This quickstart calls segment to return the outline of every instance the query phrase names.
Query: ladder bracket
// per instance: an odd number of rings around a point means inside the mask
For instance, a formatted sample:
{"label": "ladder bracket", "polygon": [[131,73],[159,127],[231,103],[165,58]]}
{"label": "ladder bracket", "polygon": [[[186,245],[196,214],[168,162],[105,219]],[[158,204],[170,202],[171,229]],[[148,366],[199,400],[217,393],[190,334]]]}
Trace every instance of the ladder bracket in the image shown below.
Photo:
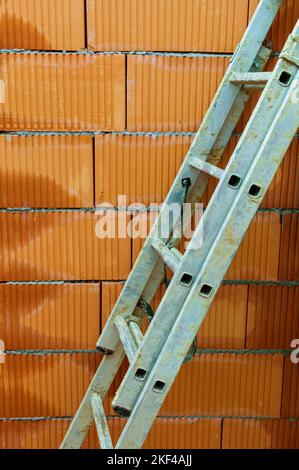
{"label": "ladder bracket", "polygon": [[283,58],[299,67],[299,35],[292,34],[287,41],[279,57]]}

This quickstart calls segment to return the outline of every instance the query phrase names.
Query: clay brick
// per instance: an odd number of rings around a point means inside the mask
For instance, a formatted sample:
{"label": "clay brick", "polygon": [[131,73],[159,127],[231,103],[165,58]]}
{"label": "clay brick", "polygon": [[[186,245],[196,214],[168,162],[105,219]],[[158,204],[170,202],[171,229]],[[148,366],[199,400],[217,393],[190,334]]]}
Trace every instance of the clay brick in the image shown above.
{"label": "clay brick", "polygon": [[299,140],[297,136],[292,142],[278,170],[275,175],[260,207],[267,208],[297,208],[299,205],[299,188],[297,183],[299,176]]}
{"label": "clay brick", "polygon": [[299,261],[298,236],[299,232],[298,228],[299,222],[299,214],[295,213],[291,214],[284,214],[282,221],[281,242],[280,249],[279,272],[279,280],[298,280],[299,276]]}
{"label": "clay brick", "polygon": [[44,420],[40,421],[0,421],[0,449],[57,449],[62,441],[63,437],[67,430],[70,421],[66,420]]}
{"label": "clay brick", "polygon": [[248,287],[241,285],[225,285],[220,287],[205,319],[199,330],[197,337],[197,348],[204,348],[228,349],[232,348],[241,349],[245,347],[245,337],[247,310],[247,303]]}
{"label": "clay brick", "polygon": [[[279,448],[292,449],[298,448],[299,429],[298,422],[283,420],[258,420],[224,419],[222,437],[222,449],[275,449]],[[189,449],[220,448],[220,435],[221,419],[175,418],[158,418],[145,443],[144,448],[155,449],[164,448],[168,449],[181,448]],[[0,449],[53,449],[58,448],[70,423],[68,420],[47,420],[38,422],[26,421],[0,421]],[[107,420],[114,439],[117,437],[123,428],[125,421],[117,418]],[[87,441],[83,448],[99,448],[98,442],[95,430],[93,428]]]}
{"label": "clay brick", "polygon": [[128,98],[127,102],[128,108],[128,129],[133,131],[197,131],[200,123],[211,102],[229,63],[227,57],[198,57],[194,58],[184,57],[150,56],[137,56],[128,56]]}
{"label": "clay brick", "polygon": [[279,214],[270,212],[259,212],[255,217],[245,236],[226,276],[227,279],[270,280],[278,280],[278,272],[279,254],[281,227]]}
{"label": "clay brick", "polygon": [[101,327],[103,328],[111,312],[113,307],[116,302],[121,291],[123,287],[123,283],[117,282],[111,282],[107,283],[103,282],[102,284],[101,307]]}
{"label": "clay brick", "polygon": [[220,448],[221,426],[221,420],[217,419],[178,418],[159,419],[158,418],[147,438],[144,444],[144,449],[175,449],[179,448],[184,449],[197,449]]}
{"label": "clay brick", "polygon": [[298,316],[299,302],[299,287],[275,286],[263,286],[249,285],[248,312],[246,342],[246,348],[289,349],[292,339],[297,337],[299,329],[299,320]]}
{"label": "clay brick", "polygon": [[249,419],[245,420],[237,419],[224,419],[223,423],[222,442],[222,449],[294,449],[299,447],[299,421],[277,420],[257,420]]}
{"label": "clay brick", "polygon": [[63,285],[0,285],[0,338],[3,338],[7,350],[40,349],[94,349],[99,334],[100,324],[100,284],[65,284]]}
{"label": "clay brick", "polygon": [[88,22],[88,45],[90,49],[101,50],[123,50],[170,51],[233,52],[247,26],[247,16],[248,0],[214,0],[212,8],[207,0],[126,0],[125,4],[122,0],[87,0]]}
{"label": "clay brick", "polygon": [[[290,357],[286,357],[285,360],[284,372],[283,383],[283,389],[282,408],[281,415],[286,418],[288,417],[292,418],[296,417],[299,418],[299,398],[298,394],[299,384],[299,370],[298,363],[294,365],[291,361]],[[298,338],[298,333],[295,338],[291,338],[293,339]],[[298,358],[298,352],[295,357]]]}
{"label": "clay brick", "polygon": [[147,205],[161,203],[165,198],[192,141],[191,137],[165,136],[154,137],[148,136],[98,135],[96,139],[96,179],[96,204],[108,203],[117,206],[121,205],[118,199],[118,195],[126,195],[126,205],[137,203]]}
{"label": "clay brick", "polygon": [[50,50],[77,50],[85,48],[84,4],[84,0],[2,0],[0,8],[0,28],[1,32],[0,43],[0,48],[5,49],[27,49]]}
{"label": "clay brick", "polygon": [[4,83],[5,92],[4,103],[0,104],[0,129],[7,130],[43,130],[47,131],[84,130],[123,130],[125,126],[125,56],[121,55],[49,54],[1,54],[0,59],[0,76]]}
{"label": "clay brick", "polygon": [[4,136],[0,137],[0,188],[0,207],[46,207],[50,208],[85,207],[90,207],[94,206],[93,195],[93,169],[92,138],[85,136]]}
{"label": "clay brick", "polygon": [[78,407],[100,360],[100,356],[95,354],[52,354],[50,355],[26,355],[6,356],[6,363],[1,365],[3,369],[3,375],[0,382],[0,390],[2,398],[0,406],[0,417],[61,416],[73,416]]}
{"label": "clay brick", "polygon": [[230,416],[280,416],[283,368],[283,355],[239,354],[202,354],[194,357],[193,361],[184,365],[179,374],[160,412],[161,415],[182,415],[219,416],[223,415]]}
{"label": "clay brick", "polygon": [[[191,363],[184,365],[161,411],[160,415],[197,415],[276,416],[280,415],[283,362],[283,356],[277,355],[204,354],[196,357]],[[6,417],[21,416],[70,416],[74,413],[99,362],[99,356],[87,354],[61,354],[59,355],[29,355],[6,356],[6,363],[1,365],[3,374],[0,385],[2,400],[0,406],[0,416]],[[109,391],[108,399],[110,402],[115,390],[116,386]]]}
{"label": "clay brick", "polygon": [[[221,420],[217,419],[175,418],[165,419],[158,418],[155,422],[144,445],[145,448],[154,449],[164,448],[168,449],[179,448],[183,449],[198,448],[220,448],[221,426]],[[70,423],[68,420],[45,420],[41,421],[0,421],[0,449],[53,449],[58,448]],[[125,425],[125,419],[113,419],[109,418],[108,423],[114,443]],[[93,426],[83,448],[88,449],[99,448],[99,444],[95,429]]]}
{"label": "clay brick", "polygon": [[[200,448],[204,449],[213,448],[220,448],[221,426],[221,419],[209,419],[187,418],[183,417],[181,418],[157,418],[144,444],[144,449],[195,449]],[[125,423],[124,419],[112,418],[108,420],[114,444],[120,435]],[[95,438],[90,440],[90,444],[94,448],[97,444],[96,435]]]}
{"label": "clay brick", "polygon": [[[125,279],[131,269],[131,238],[99,238],[99,222],[103,217],[98,213],[78,212],[72,211],[70,212],[1,213],[0,214],[0,251],[2,257],[0,267],[0,279],[4,281],[15,280],[78,280]],[[118,227],[116,211],[108,214],[112,219],[116,216],[115,235],[117,235]]]}

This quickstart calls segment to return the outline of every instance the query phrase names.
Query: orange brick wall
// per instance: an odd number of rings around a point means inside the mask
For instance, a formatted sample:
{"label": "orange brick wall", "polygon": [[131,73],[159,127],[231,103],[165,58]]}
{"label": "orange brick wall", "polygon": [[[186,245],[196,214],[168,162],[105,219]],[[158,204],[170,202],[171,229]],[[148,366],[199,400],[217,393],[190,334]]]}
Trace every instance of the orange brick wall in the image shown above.
{"label": "orange brick wall", "polygon": [[[4,84],[4,103],[0,103],[0,291],[0,339],[4,339],[7,352],[5,364],[0,365],[0,448],[54,448],[58,446],[100,360],[94,350],[96,342],[144,240],[126,237],[114,240],[99,239],[95,233],[100,216],[95,209],[98,204],[110,205],[110,214],[118,213],[118,195],[126,195],[126,203],[158,204],[164,199],[196,131],[224,74],[230,58],[259,0],[2,0],[0,7],[0,79]],[[196,339],[197,353],[192,362],[184,365],[145,443],[147,448],[299,448],[299,366],[291,363],[289,353],[291,340],[299,337],[299,275],[298,224],[299,191],[298,136],[292,143],[235,258]],[[274,51],[279,51],[299,15],[299,1],[286,0],[269,35]],[[105,401],[113,439],[117,439],[126,421],[114,415],[110,402],[126,369],[124,363]],[[219,164],[224,168],[239,138],[236,133]],[[98,447],[96,432],[92,429],[84,447]],[[216,184],[211,180],[202,201],[206,206]],[[153,305],[158,306],[163,290],[162,286],[156,296]],[[248,117],[248,109],[237,131],[242,129]],[[123,214],[128,223],[131,215]],[[150,222],[145,211],[144,220]]]}

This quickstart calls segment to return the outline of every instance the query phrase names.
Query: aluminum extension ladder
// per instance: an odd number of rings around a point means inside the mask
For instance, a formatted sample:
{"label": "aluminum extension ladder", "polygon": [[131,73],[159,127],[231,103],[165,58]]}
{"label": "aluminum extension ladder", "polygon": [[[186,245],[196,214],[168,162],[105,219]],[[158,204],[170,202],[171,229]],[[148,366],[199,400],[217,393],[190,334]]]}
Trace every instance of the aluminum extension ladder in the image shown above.
{"label": "aluminum extension ladder", "polygon": [[[113,448],[112,442],[102,402],[126,354],[130,365],[112,404],[118,414],[129,417],[116,446],[120,449],[141,447],[194,339],[240,243],[263,197],[299,126],[299,21],[288,39],[273,72],[262,72],[272,51],[263,45],[267,32],[284,0],[261,0],[254,16],[230,63],[228,70],[194,140],[149,236],[96,345],[104,356],[62,443],[60,448],[80,448],[91,424],[95,421],[101,448]],[[183,256],[177,249],[179,241],[171,236],[167,239],[158,236],[162,218],[171,203],[183,203],[186,186],[190,186],[187,201],[193,203],[198,201],[207,186],[208,175],[218,178],[219,183],[195,231],[194,238],[203,227],[204,238],[201,248],[192,246],[192,239]],[[251,91],[262,86],[264,90],[253,113],[225,170],[221,170],[216,166],[240,118]],[[144,336],[139,328],[145,312],[143,307],[151,302],[164,277],[164,263],[174,272],[173,277]],[[178,222],[174,218],[173,227]]]}

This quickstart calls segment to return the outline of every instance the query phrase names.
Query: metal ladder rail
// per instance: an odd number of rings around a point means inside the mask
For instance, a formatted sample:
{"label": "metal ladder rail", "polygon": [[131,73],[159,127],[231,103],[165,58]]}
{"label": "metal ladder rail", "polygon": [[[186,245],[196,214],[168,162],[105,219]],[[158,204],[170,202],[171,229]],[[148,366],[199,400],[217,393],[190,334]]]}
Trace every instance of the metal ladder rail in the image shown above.
{"label": "metal ladder rail", "polygon": [[[296,66],[281,57],[278,62],[248,123],[232,156],[225,170],[218,169],[220,181],[215,191],[186,251],[174,272],[172,280],[163,298],[145,335],[144,340],[128,370],[113,400],[113,407],[116,412],[124,416],[129,416],[139,396],[149,374],[163,346],[186,299],[186,287],[191,288],[193,282],[203,265],[211,247],[239,190],[272,123],[288,91],[284,78],[287,74],[290,78],[296,71]],[[206,163],[194,156],[189,163],[203,170]],[[194,240],[198,240],[201,232],[205,233],[203,245],[195,248]],[[153,238],[151,243],[155,249],[162,254],[157,239]],[[215,171],[215,166],[205,171]],[[143,379],[138,378],[142,370]]]}
{"label": "metal ladder rail", "polygon": [[[107,356],[103,359],[89,388],[86,394],[63,442],[60,448],[76,448],[80,447],[84,438],[93,419],[93,416],[91,403],[92,393],[99,393],[102,399],[104,397],[122,361],[124,354],[122,344],[118,341],[116,349],[112,357]],[[247,97],[247,93],[243,90],[239,90],[236,98],[217,137],[217,133],[212,134],[210,138],[215,140],[209,157],[216,162],[220,157],[227,142],[236,125],[243,110]],[[262,16],[266,11],[267,17],[263,23],[264,31],[264,37],[274,17],[282,2],[263,0],[255,16],[255,20],[258,25],[258,21],[256,17],[258,13]],[[153,284],[159,285],[158,279],[159,275],[155,277],[152,273],[144,294],[152,297],[154,291]],[[262,70],[268,58],[269,52],[265,49],[261,56],[256,58],[254,62],[259,61],[259,65],[254,64],[257,70]],[[256,25],[252,28],[247,29],[252,31],[256,29]],[[239,57],[236,53],[232,62]],[[196,137],[194,143],[198,140]],[[250,37],[249,33],[246,38]],[[271,17],[269,20],[269,13]],[[107,378],[108,382],[105,382]]]}
{"label": "metal ladder rail", "polygon": [[[194,336],[204,319],[226,272],[245,233],[260,204],[265,193],[299,126],[299,109],[298,102],[293,96],[298,94],[299,73],[297,72],[295,78],[252,166],[246,177],[221,230],[211,249],[204,265],[194,284],[186,302],[151,372],[117,444],[116,448],[120,449],[141,447],[154,420],[181,366],[186,353]],[[297,71],[299,65],[299,56],[297,55]]]}
{"label": "metal ladder rail", "polygon": [[[216,166],[220,160],[237,124],[238,123],[243,112],[246,104],[251,95],[247,92],[253,90],[247,90],[243,88],[238,95],[229,113],[210,153],[206,161]],[[150,277],[146,285],[142,294],[142,299],[149,304],[150,304],[160,284],[164,281],[165,275],[163,260],[158,260],[157,264]],[[192,205],[196,202],[200,200],[207,187],[208,179],[203,171],[199,176],[202,180],[197,182],[200,189],[196,191],[196,185],[186,201]],[[271,54],[271,50],[262,46],[251,70],[251,72],[255,72],[263,70]],[[173,245],[177,247],[181,239],[172,240]],[[194,207],[191,205],[192,215],[194,212]]]}
{"label": "metal ladder rail", "polygon": [[[91,401],[93,394],[96,394],[102,401],[106,395],[125,356],[124,348],[121,342],[119,342],[113,355],[106,355],[102,360],[88,388],[82,401],[60,446],[60,449],[79,449],[87,435],[91,425],[94,421],[94,416]],[[103,448],[106,448],[105,443],[103,443]]]}
{"label": "metal ladder rail", "polygon": [[[102,400],[103,400],[110,387],[115,376],[125,356],[122,343],[119,341],[113,354],[104,356],[88,389],[66,434],[60,447],[61,449],[70,448],[80,448],[94,419],[93,411],[91,405],[92,393],[98,393]],[[238,121],[244,110],[245,105],[250,96],[246,91],[241,91],[235,101],[219,136],[215,143],[214,149],[211,156],[213,163],[217,163],[220,159]],[[152,301],[157,289],[163,280],[164,276],[164,265],[163,260],[159,257],[156,268],[152,273],[142,295],[143,299],[148,303]],[[257,70],[263,70],[272,52],[268,49],[261,46],[261,50],[255,61]],[[202,180],[202,194],[207,186],[207,181]],[[197,200],[201,197],[201,193],[197,196],[193,194],[193,200]],[[176,245],[180,242],[178,239]],[[203,174],[203,177],[207,176]]]}
{"label": "metal ladder rail", "polygon": [[[198,187],[195,193],[202,193],[204,188],[199,187],[202,182],[202,177],[197,170],[189,165],[190,156],[195,155],[207,159],[219,135],[235,101],[240,92],[242,84],[233,84],[230,80],[232,73],[237,73],[249,72],[259,52],[268,31],[281,5],[284,0],[261,0],[249,26],[232,60],[223,80],[192,144],[183,164],[161,209],[160,214],[151,233],[159,232],[161,221],[171,204],[176,203],[181,204],[183,192],[182,181],[188,178],[191,180],[191,193],[194,186]],[[132,271],[97,343],[98,349],[104,353],[112,353],[118,341],[118,333],[113,321],[117,315],[132,314],[153,271],[159,259],[159,255],[153,250],[149,238],[145,243]]]}

